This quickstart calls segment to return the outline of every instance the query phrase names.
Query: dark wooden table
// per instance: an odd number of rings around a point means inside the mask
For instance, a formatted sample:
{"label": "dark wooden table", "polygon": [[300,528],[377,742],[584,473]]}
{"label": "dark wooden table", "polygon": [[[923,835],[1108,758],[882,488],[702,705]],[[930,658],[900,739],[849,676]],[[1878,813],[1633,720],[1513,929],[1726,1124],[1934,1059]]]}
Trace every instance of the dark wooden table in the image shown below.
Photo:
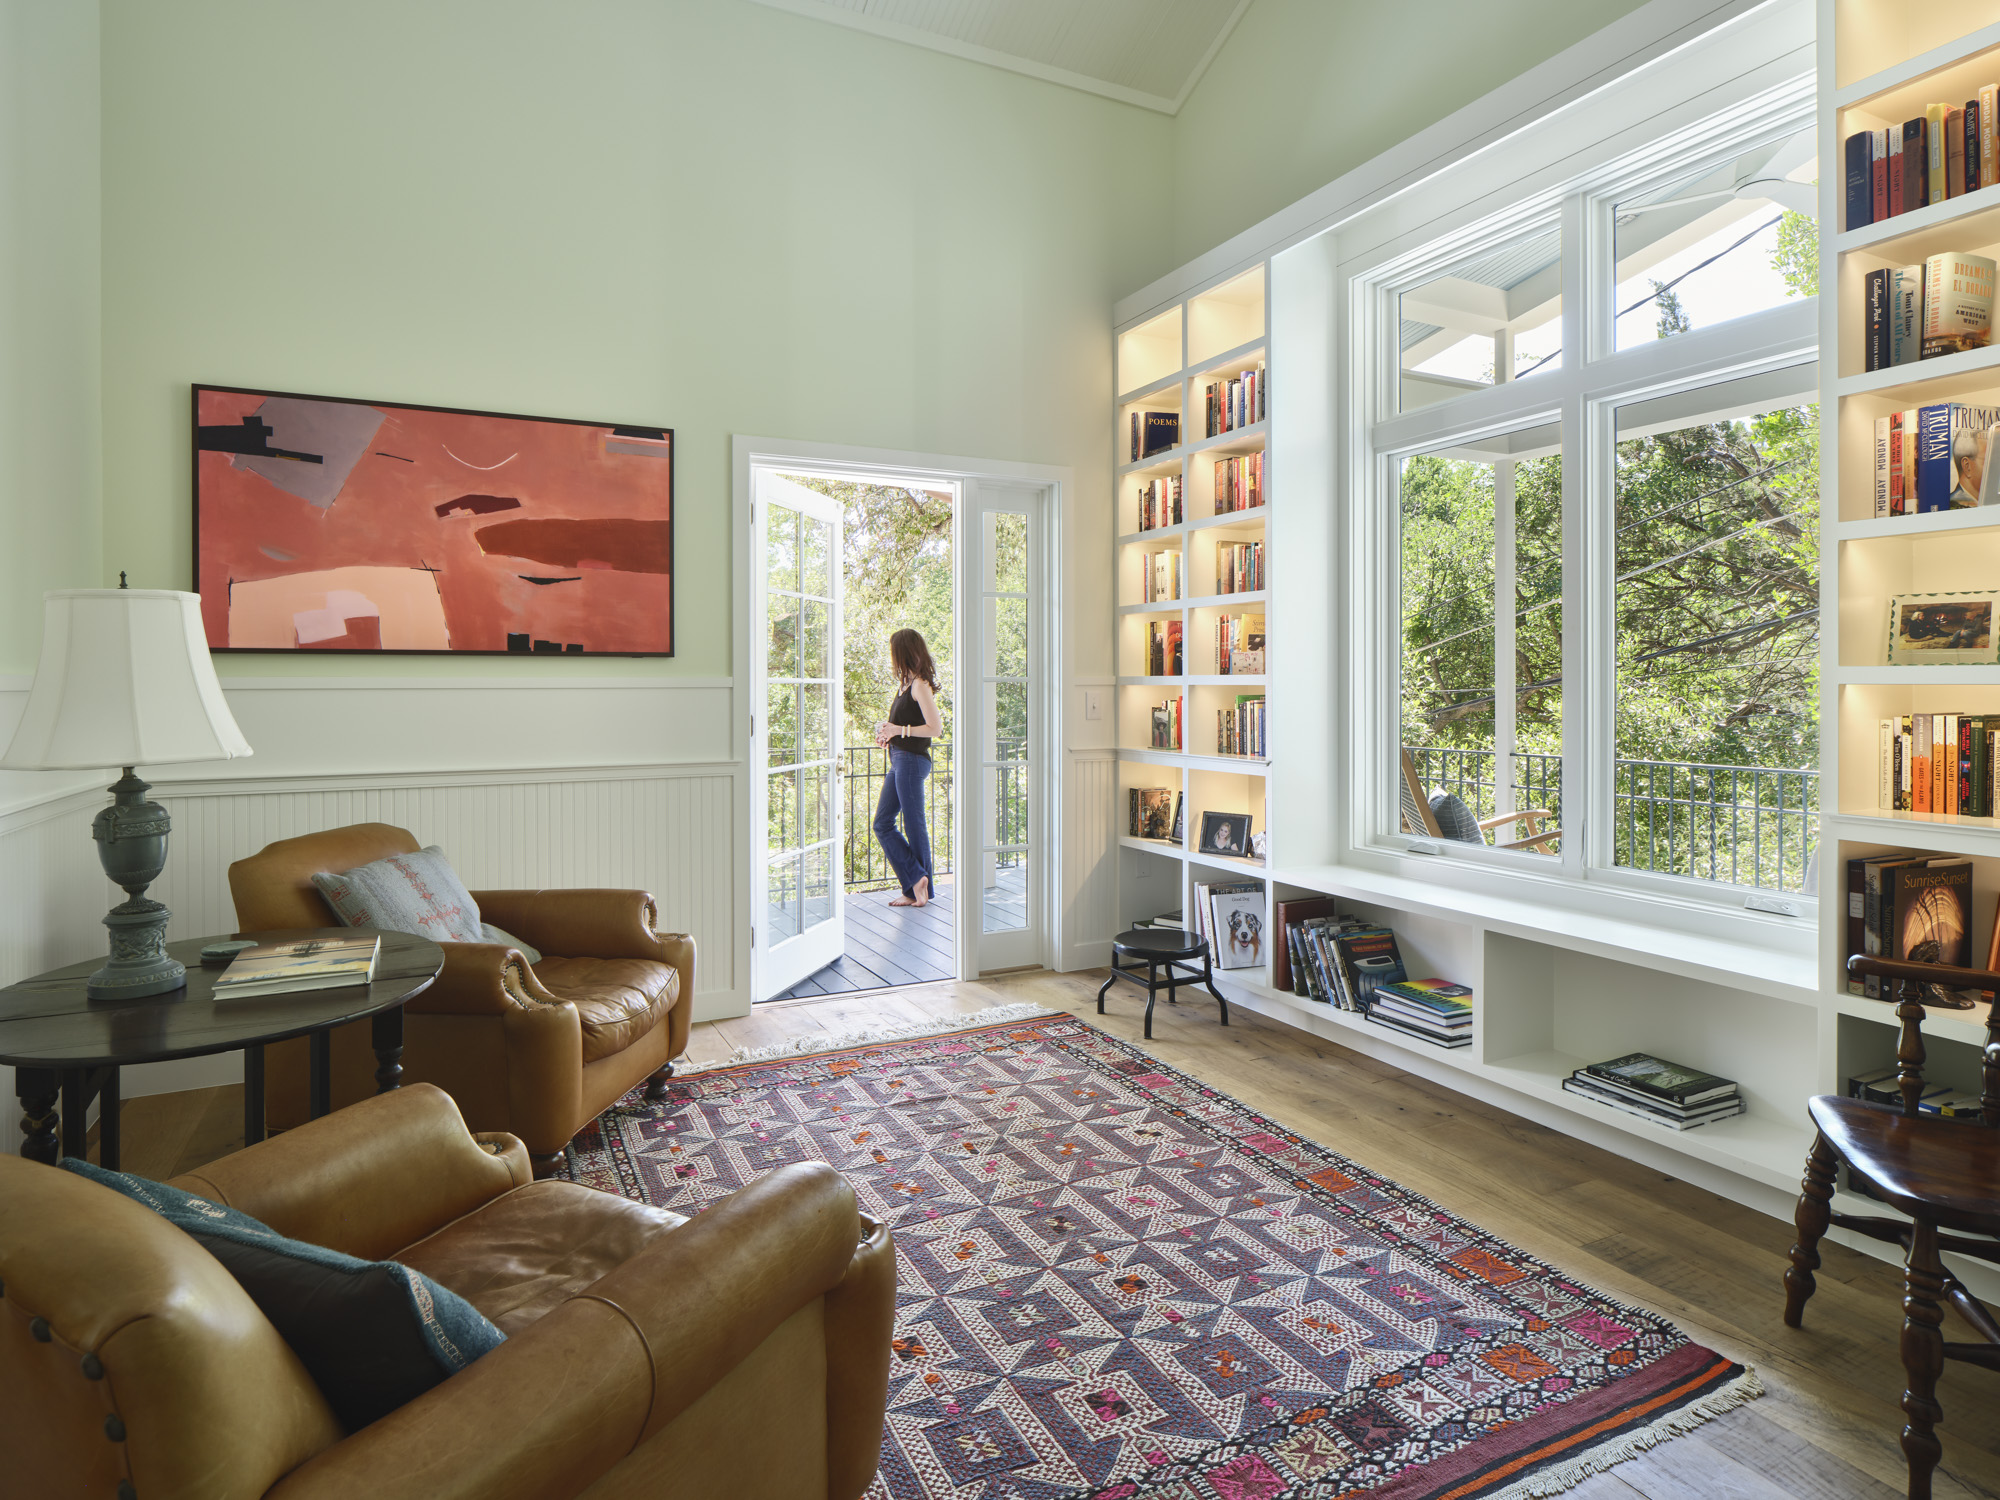
{"label": "dark wooden table", "polygon": [[[225,968],[203,968],[199,951],[216,936],[170,943],[167,950],[187,967],[185,987],[166,994],[133,999],[91,1000],[84,982],[104,961],[97,956],[0,990],[0,1065],[13,1065],[23,1114],[21,1155],[52,1164],[62,1155],[84,1156],[87,1109],[100,1098],[100,1160],[109,1169],[117,1169],[120,1067],[239,1050],[244,1053],[245,1145],[264,1136],[264,1046],[307,1035],[311,1054],[310,1113],[316,1118],[330,1109],[330,1030],[356,1020],[370,1017],[379,1093],[400,1086],[404,1002],[429,987],[442,967],[443,949],[426,938],[382,931],[375,980],[367,985],[216,1000],[212,987]],[[267,943],[354,936],[366,929],[243,932],[230,936]]]}

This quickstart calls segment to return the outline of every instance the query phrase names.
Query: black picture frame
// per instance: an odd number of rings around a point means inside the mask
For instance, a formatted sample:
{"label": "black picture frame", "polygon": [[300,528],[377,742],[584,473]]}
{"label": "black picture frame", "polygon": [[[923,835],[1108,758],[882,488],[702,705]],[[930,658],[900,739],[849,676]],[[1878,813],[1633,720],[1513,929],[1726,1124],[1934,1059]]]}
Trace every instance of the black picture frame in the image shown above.
{"label": "black picture frame", "polygon": [[1242,858],[1248,855],[1252,820],[1251,815],[1209,811],[1203,813],[1198,854],[1216,855]]}
{"label": "black picture frame", "polygon": [[202,397],[207,393],[323,403],[541,425],[605,429],[625,441],[664,442],[666,587],[665,619],[667,643],[666,650],[606,649],[585,652],[580,646],[554,647],[552,643],[529,640],[526,646],[445,648],[237,645],[208,643],[212,653],[287,655],[310,649],[330,654],[370,656],[494,656],[515,659],[553,656],[571,658],[581,655],[645,658],[672,658],[677,654],[679,589],[678,516],[681,500],[678,484],[678,438],[674,428],[660,424],[619,422],[483,410],[401,401],[378,400],[195,382],[189,388],[189,423],[193,592],[203,593],[205,560],[202,544],[202,454],[215,445],[203,441]]}

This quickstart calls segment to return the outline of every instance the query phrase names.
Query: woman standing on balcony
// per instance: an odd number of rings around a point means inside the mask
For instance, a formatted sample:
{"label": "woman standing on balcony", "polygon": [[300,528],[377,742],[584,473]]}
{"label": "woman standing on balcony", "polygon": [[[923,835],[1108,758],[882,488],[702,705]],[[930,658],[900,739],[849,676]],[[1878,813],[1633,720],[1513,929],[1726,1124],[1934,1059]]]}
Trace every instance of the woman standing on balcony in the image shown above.
{"label": "woman standing on balcony", "polygon": [[[930,743],[942,733],[942,719],[936,701],[937,671],[922,634],[906,627],[893,633],[889,641],[892,667],[900,687],[885,720],[876,726],[876,745],[889,748],[889,764],[872,827],[902,888],[902,898],[889,902],[891,906],[924,907],[933,893],[933,864],[924,811],[924,784],[932,769]],[[904,830],[899,833],[895,823],[900,810]]]}

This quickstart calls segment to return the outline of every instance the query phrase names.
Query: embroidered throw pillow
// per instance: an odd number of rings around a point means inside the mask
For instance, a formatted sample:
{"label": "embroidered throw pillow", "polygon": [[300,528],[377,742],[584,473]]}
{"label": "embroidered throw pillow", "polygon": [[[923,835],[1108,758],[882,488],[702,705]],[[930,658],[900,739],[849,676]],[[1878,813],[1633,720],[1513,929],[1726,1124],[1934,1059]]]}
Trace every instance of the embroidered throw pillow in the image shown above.
{"label": "embroidered throw pillow", "polygon": [[311,877],[344,925],[407,933],[438,941],[481,942],[483,938],[478,907],[438,846],[429,846],[416,853],[392,855],[341,874],[317,873]]}
{"label": "embroidered throw pillow", "polygon": [[371,1262],[281,1235],[250,1216],[171,1186],[103,1169],[74,1158],[63,1158],[61,1167],[141,1203],[190,1235],[229,1271],[294,1352],[350,1433],[382,1417],[457,1373],[504,1341],[504,1335],[466,1300],[417,1272],[394,1261]]}

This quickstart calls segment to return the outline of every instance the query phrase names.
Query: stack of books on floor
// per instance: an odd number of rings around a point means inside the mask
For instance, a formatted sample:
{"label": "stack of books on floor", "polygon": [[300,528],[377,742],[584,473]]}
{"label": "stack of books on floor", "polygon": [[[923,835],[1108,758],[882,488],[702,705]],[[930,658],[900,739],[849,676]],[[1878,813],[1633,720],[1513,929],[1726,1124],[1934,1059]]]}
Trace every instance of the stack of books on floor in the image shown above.
{"label": "stack of books on floor", "polygon": [[1138,920],[1132,925],[1136,928],[1157,928],[1178,931],[1185,930],[1182,912],[1176,911]]}
{"label": "stack of books on floor", "polygon": [[[1952,1119],[1975,1120],[1982,1116],[1982,1105],[1977,1093],[1958,1090],[1947,1085],[1926,1080],[1924,1090],[1919,1099],[1919,1112]],[[1887,1105],[1901,1110],[1903,1098],[1897,1082],[1898,1067],[1892,1065],[1850,1077],[1847,1088],[1849,1097]]]}
{"label": "stack of books on floor", "polygon": [[1736,1082],[1644,1053],[1635,1053],[1578,1068],[1561,1085],[1566,1090],[1675,1130],[1686,1130],[1745,1112]]}
{"label": "stack of books on floor", "polygon": [[1472,1040],[1471,989],[1439,978],[1378,983],[1372,993],[1366,1014],[1371,1022],[1442,1047],[1457,1048],[1469,1046]]}

